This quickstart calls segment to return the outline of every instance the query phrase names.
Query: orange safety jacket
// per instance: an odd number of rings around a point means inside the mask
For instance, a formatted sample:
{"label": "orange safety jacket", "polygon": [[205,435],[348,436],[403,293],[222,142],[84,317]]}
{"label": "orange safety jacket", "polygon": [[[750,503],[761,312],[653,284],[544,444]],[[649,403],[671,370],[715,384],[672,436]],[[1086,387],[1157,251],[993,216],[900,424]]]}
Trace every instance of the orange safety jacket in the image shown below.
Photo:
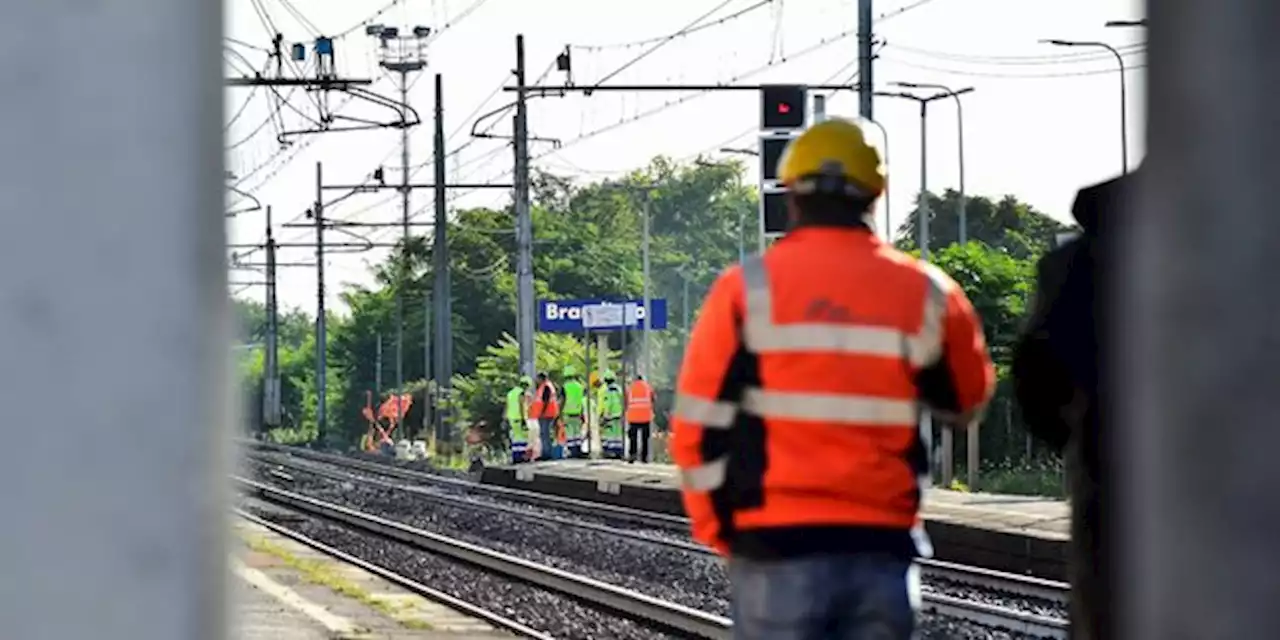
{"label": "orange safety jacket", "polygon": [[767,558],[813,553],[880,552],[909,557],[932,554],[918,516],[922,491],[919,480],[928,477],[928,434],[919,429],[920,405],[955,414],[979,413],[993,394],[995,378],[979,319],[961,289],[944,272],[888,247],[867,230],[813,227],[795,230],[764,253],[726,270],[711,288],[692,333],[678,381],[670,450],[682,476],[684,502],[695,538],[725,554]]}
{"label": "orange safety jacket", "polygon": [[654,417],[653,402],[653,390],[645,380],[637,380],[628,388],[626,417],[627,423],[652,423]]}
{"label": "orange safety jacket", "polygon": [[[549,379],[539,386],[530,405],[528,415],[532,418],[544,418],[549,419],[559,417],[559,404],[558,397],[555,385]],[[544,401],[544,397],[549,399]]]}

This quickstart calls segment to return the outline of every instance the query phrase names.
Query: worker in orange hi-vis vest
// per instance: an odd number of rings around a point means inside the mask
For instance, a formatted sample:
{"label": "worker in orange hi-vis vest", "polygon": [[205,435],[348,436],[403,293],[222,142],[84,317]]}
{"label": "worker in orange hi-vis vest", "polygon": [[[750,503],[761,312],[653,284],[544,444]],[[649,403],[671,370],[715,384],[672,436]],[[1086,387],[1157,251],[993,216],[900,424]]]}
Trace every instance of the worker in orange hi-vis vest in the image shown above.
{"label": "worker in orange hi-vis vest", "polygon": [[874,204],[886,186],[879,155],[853,121],[832,119],[815,124],[788,145],[779,162],[779,175],[788,190],[789,233],[768,250],[724,271],[709,291],[691,335],[677,385],[671,453],[681,472],[684,504],[696,539],[729,557],[735,639],[910,638],[920,600],[915,558],[932,554],[919,517],[930,437],[919,428],[922,405],[936,418],[963,430],[976,422],[992,394],[996,377],[977,315],[959,286],[940,270],[900,252],[877,238],[872,227]]}
{"label": "worker in orange hi-vis vest", "polygon": [[643,375],[637,375],[635,380],[628,389],[627,396],[626,419],[628,423],[628,432],[629,450],[628,463],[635,463],[639,452],[639,461],[646,464],[649,460],[649,452],[652,424],[654,416],[654,393],[652,388],[644,379]]}
{"label": "worker in orange hi-vis vest", "polygon": [[559,401],[556,388],[545,372],[539,372],[537,376],[537,385],[533,400],[530,406],[529,416],[538,420],[540,449],[538,460],[547,460],[555,457],[554,450],[557,423],[559,415]]}

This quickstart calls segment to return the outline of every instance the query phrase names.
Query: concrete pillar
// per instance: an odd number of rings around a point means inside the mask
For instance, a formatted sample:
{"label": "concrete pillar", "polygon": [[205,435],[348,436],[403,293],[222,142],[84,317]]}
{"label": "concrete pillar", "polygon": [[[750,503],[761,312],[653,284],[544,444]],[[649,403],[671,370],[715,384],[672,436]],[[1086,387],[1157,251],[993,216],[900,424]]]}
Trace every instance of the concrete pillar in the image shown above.
{"label": "concrete pillar", "polygon": [[1139,640],[1280,637],[1280,502],[1274,493],[1280,485],[1280,402],[1280,298],[1277,281],[1280,217],[1275,182],[1280,173],[1280,85],[1273,80],[1280,65],[1279,4],[1269,0],[1162,0],[1150,3],[1149,82],[1148,155],[1137,214],[1130,217],[1122,235],[1119,289],[1113,299],[1122,315],[1116,341],[1119,386],[1114,388],[1113,432],[1118,450],[1112,495],[1118,495],[1120,562],[1116,569],[1124,626],[1114,637]]}
{"label": "concrete pillar", "polygon": [[0,448],[0,572],[0,634],[7,638],[130,640],[216,639],[225,637],[224,584],[228,495],[224,490],[231,439],[229,326],[223,203],[221,3],[126,0],[92,3],[19,0],[0,4],[0,73],[8,86],[0,120],[0,184],[5,212],[0,255],[0,403],[5,413],[5,443]]}

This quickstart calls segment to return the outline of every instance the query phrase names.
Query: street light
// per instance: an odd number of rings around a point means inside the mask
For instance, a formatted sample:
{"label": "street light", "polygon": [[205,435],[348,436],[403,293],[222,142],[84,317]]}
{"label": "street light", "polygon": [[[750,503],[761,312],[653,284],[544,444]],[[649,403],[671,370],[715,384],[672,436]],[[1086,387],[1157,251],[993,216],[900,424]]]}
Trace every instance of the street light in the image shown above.
{"label": "street light", "polygon": [[958,213],[959,229],[959,244],[967,244],[967,201],[965,193],[965,164],[962,102],[959,95],[975,90],[969,87],[956,91],[944,85],[924,83],[894,82],[895,86],[911,89],[930,89],[944,92],[955,99],[957,110],[958,145],[959,163],[958,185],[959,195]]}
{"label": "street light", "polygon": [[[882,164],[887,174],[890,168],[889,155],[889,145],[887,131],[881,122],[863,117],[864,121],[875,125],[880,130],[883,150]],[[884,202],[885,210],[884,214],[885,226],[885,237],[887,243],[892,243],[892,231],[890,215],[890,198],[888,185],[886,184],[884,192]]]}
{"label": "street light", "polygon": [[[745,241],[744,212],[741,208],[739,211],[737,224],[738,244],[739,263],[745,262]],[[759,156],[757,151],[749,149],[726,148],[722,148],[718,151],[728,154],[736,154],[754,156]],[[724,163],[707,162],[699,160],[697,163],[701,166],[723,166]]]}
{"label": "street light", "polygon": [[[1128,172],[1127,149],[1127,99],[1126,80],[1125,76],[1126,70],[1122,54],[1109,44],[1096,41],[1073,41],[1054,39],[1041,40],[1042,43],[1064,47],[1093,47],[1106,49],[1115,57],[1118,63],[1120,72],[1120,102],[1121,112],[1120,116],[1121,130],[1122,174]],[[1146,21],[1141,21],[1144,26]]]}
{"label": "street light", "polygon": [[928,201],[924,195],[927,191],[927,110],[928,104],[934,101],[959,95],[973,91],[972,86],[955,92],[939,93],[926,97],[904,92],[874,92],[874,96],[888,97],[912,100],[920,104],[921,126],[921,174],[920,178],[921,208],[917,223],[917,239],[922,259],[927,261],[929,256],[929,218]]}

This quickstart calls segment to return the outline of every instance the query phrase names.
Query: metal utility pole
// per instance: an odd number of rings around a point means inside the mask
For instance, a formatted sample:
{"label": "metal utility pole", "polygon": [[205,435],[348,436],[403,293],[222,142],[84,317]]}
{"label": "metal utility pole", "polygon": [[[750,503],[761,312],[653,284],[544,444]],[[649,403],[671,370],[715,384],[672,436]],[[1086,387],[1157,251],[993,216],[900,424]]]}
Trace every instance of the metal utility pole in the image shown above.
{"label": "metal utility pole", "polygon": [[[452,367],[451,306],[451,291],[447,228],[446,175],[443,94],[442,75],[435,74],[435,89],[434,170],[435,174],[433,260],[436,346],[435,355],[436,366],[433,376],[435,383],[437,406],[448,402],[450,398]],[[435,412],[435,432],[437,441],[443,440],[447,442],[450,436],[447,417],[452,418],[452,410]]]}
{"label": "metal utility pole", "polygon": [[858,0],[858,31],[859,63],[859,113],[862,118],[873,121],[874,82],[872,44],[872,25],[873,21],[872,0]]}
{"label": "metal utility pole", "polygon": [[939,84],[900,82],[895,82],[896,86],[911,89],[930,89],[944,92],[948,96],[954,98],[957,110],[958,156],[959,154],[958,183],[959,198],[958,207],[958,236],[960,244],[965,244],[967,240],[967,200],[965,192],[965,167],[963,113],[961,95],[972,92],[975,88],[969,87],[958,90],[954,90],[947,86]]}
{"label": "metal utility pole", "polygon": [[383,368],[383,337],[381,331],[376,334],[377,342],[375,348],[375,405],[373,410],[376,412],[381,399]]}
{"label": "metal utility pole", "polygon": [[316,199],[313,211],[316,239],[315,244],[317,287],[316,350],[316,378],[317,400],[316,414],[317,426],[317,439],[322,447],[326,445],[326,425],[327,361],[327,344],[324,273],[323,175],[321,162],[316,162]]}
{"label": "metal utility pole", "polygon": [[[886,128],[878,121],[867,118],[867,122],[877,127],[881,134],[882,144],[882,162],[887,172],[891,168],[889,152],[889,140]],[[885,242],[892,244],[892,239],[890,189],[886,186],[884,193],[884,222]]]}
{"label": "metal utility pole", "polygon": [[650,286],[650,223],[651,191],[646,189],[643,207],[642,263],[643,277],[643,304],[644,316],[642,320],[642,333],[643,375],[652,381],[650,340],[651,295]]}
{"label": "metal utility pole", "polygon": [[380,40],[380,67],[399,75],[401,121],[399,125],[401,132],[401,183],[400,190],[402,202],[402,247],[397,269],[395,325],[396,329],[395,356],[396,384],[396,413],[397,419],[404,414],[400,399],[404,384],[404,338],[405,288],[407,278],[408,246],[410,235],[410,155],[409,136],[410,118],[408,74],[420,71],[426,66],[424,44],[431,31],[428,27],[418,26],[413,28],[410,36],[401,36],[397,27],[378,27],[375,34],[373,26],[367,31]]}
{"label": "metal utility pole", "polygon": [[514,133],[515,164],[514,169],[514,200],[516,219],[517,261],[517,333],[522,374],[534,376],[534,322],[535,308],[532,265],[532,228],[529,195],[529,170],[524,37],[516,35],[516,109]]}
{"label": "metal utility pole", "polygon": [[263,427],[276,427],[280,425],[281,418],[280,383],[278,369],[278,317],[276,249],[272,221],[272,207],[266,206],[266,293],[267,335],[264,367],[263,390]]}
{"label": "metal utility pole", "polygon": [[[1128,173],[1127,146],[1127,95],[1126,68],[1123,57],[1119,51],[1109,44],[1098,41],[1074,41],[1051,39],[1040,42],[1063,47],[1094,47],[1108,50],[1116,59],[1119,67],[1120,87],[1120,121],[1121,137],[1122,173]],[[1145,26],[1145,21],[1142,21],[1142,25],[1117,24],[1114,26]],[[1109,22],[1108,26],[1112,26]]]}
{"label": "metal utility pole", "polygon": [[[433,372],[432,357],[432,321],[431,316],[433,312],[431,290],[427,289],[424,293],[423,307],[424,319],[423,337],[424,341],[423,356],[423,372]],[[421,433],[425,434],[433,427],[435,411],[433,407],[424,406],[422,414]]]}
{"label": "metal utility pole", "polygon": [[931,214],[928,198],[927,167],[927,124],[928,104],[934,101],[970,92],[974,89],[970,87],[954,92],[940,93],[925,97],[903,92],[875,92],[875,95],[911,100],[916,102],[920,108],[920,119],[921,127],[920,134],[921,156],[920,200],[917,223],[917,240],[921,253],[921,259],[929,260],[930,240],[929,225]]}

